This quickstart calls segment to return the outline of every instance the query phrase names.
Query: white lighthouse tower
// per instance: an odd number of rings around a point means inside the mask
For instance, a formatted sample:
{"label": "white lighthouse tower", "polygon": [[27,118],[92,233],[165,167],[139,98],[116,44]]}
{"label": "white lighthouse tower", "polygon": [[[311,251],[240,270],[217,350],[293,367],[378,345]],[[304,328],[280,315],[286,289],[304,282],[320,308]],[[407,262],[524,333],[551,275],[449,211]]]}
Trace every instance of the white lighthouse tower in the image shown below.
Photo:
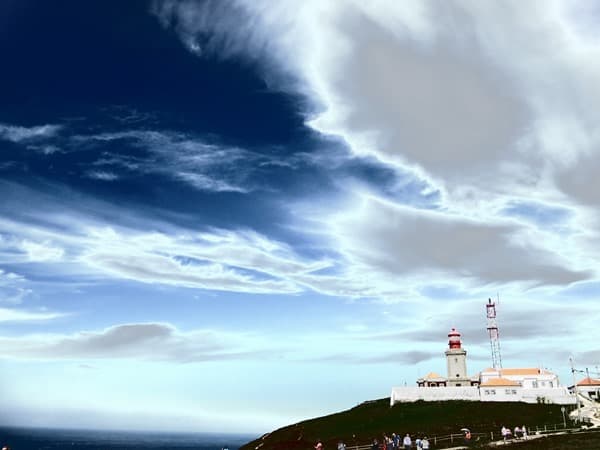
{"label": "white lighthouse tower", "polygon": [[453,327],[448,335],[449,341],[449,347],[445,353],[447,361],[448,378],[448,386],[470,386],[471,382],[467,375],[466,358],[467,353],[465,349],[462,349],[461,334]]}

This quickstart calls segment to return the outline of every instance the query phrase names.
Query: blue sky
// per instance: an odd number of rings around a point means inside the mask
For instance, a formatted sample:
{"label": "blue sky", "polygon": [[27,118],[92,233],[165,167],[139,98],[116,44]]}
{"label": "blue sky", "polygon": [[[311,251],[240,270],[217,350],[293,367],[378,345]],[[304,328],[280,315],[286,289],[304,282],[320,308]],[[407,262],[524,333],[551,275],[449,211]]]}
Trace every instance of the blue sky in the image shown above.
{"label": "blue sky", "polygon": [[569,358],[595,372],[600,362],[596,317],[599,286],[599,115],[600,36],[595,28],[600,12],[591,2],[411,2],[307,1],[303,2],[158,0],[118,2],[14,0],[0,5],[0,47],[5,60],[0,78],[0,393],[7,406],[0,419],[3,424],[71,427],[260,432],[388,395],[392,386],[409,384],[430,371],[445,373],[446,334],[452,326],[462,331],[470,374],[491,365],[484,312],[487,298],[500,295],[499,320],[504,366],[543,366],[556,371],[564,384],[570,383]]}

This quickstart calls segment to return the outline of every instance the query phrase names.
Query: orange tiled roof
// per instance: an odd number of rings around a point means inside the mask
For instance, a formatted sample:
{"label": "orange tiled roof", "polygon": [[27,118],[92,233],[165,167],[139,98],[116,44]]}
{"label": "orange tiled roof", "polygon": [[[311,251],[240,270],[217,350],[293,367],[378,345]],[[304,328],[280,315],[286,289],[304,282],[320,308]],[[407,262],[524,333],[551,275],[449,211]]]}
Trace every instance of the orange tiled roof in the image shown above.
{"label": "orange tiled roof", "polygon": [[435,379],[444,379],[446,378],[442,377],[438,374],[434,372],[431,372],[425,376],[424,379],[430,380]]}
{"label": "orange tiled roof", "polygon": [[577,383],[578,386],[600,386],[600,380],[596,379],[593,379],[589,377],[586,377]]}
{"label": "orange tiled roof", "polygon": [[492,378],[481,384],[481,386],[520,386],[520,384],[519,383],[505,378],[499,377],[495,378]]}
{"label": "orange tiled roof", "polygon": [[552,372],[545,369],[533,368],[504,368],[500,369],[488,368],[480,372],[484,374],[489,373],[498,373],[502,376],[508,376],[531,375],[552,375]]}

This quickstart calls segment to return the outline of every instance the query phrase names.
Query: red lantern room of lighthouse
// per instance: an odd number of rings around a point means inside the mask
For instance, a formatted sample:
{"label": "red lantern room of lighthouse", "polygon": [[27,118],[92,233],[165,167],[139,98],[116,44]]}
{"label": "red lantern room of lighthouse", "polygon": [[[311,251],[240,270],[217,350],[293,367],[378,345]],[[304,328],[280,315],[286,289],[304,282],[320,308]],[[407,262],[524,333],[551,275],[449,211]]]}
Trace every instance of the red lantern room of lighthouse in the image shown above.
{"label": "red lantern room of lighthouse", "polygon": [[471,383],[467,375],[466,362],[466,356],[467,352],[462,348],[461,335],[454,327],[448,334],[448,349],[445,353],[447,361],[448,379],[448,386],[469,386]]}
{"label": "red lantern room of lighthouse", "polygon": [[452,349],[460,349],[462,348],[461,335],[455,328],[452,328],[448,335],[449,341],[449,348]]}

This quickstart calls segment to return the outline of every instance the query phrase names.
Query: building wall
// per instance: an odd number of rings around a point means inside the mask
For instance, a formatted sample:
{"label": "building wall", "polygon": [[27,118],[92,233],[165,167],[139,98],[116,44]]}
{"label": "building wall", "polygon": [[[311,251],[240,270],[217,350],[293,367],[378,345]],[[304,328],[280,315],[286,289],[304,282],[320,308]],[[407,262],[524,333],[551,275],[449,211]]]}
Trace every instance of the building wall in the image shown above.
{"label": "building wall", "polygon": [[559,386],[558,377],[553,375],[540,375],[536,377],[526,377],[521,380],[523,387],[534,388],[551,388]]}
{"label": "building wall", "polygon": [[536,403],[541,399],[547,403],[562,404],[576,404],[576,397],[569,393],[568,387],[556,387],[554,388],[540,388],[536,389],[530,388],[522,388],[522,401],[529,403]]}
{"label": "building wall", "polygon": [[528,403],[537,403],[543,399],[546,403],[563,404],[575,404],[576,400],[574,395],[569,393],[567,387],[542,389],[524,388],[517,386],[496,386],[474,387],[466,386],[464,387],[398,387],[392,388],[391,399],[391,405],[401,402],[410,402],[419,400],[428,401],[462,400],[479,401],[495,401],[499,402],[518,401]]}
{"label": "building wall", "polygon": [[522,388],[518,386],[481,386],[480,391],[481,401],[495,401],[499,402],[522,401]]}
{"label": "building wall", "polygon": [[396,387],[392,388],[391,399],[391,405],[400,402],[410,402],[419,400],[430,401],[457,400],[468,400],[479,401],[480,399],[478,388],[469,386],[462,387]]}

